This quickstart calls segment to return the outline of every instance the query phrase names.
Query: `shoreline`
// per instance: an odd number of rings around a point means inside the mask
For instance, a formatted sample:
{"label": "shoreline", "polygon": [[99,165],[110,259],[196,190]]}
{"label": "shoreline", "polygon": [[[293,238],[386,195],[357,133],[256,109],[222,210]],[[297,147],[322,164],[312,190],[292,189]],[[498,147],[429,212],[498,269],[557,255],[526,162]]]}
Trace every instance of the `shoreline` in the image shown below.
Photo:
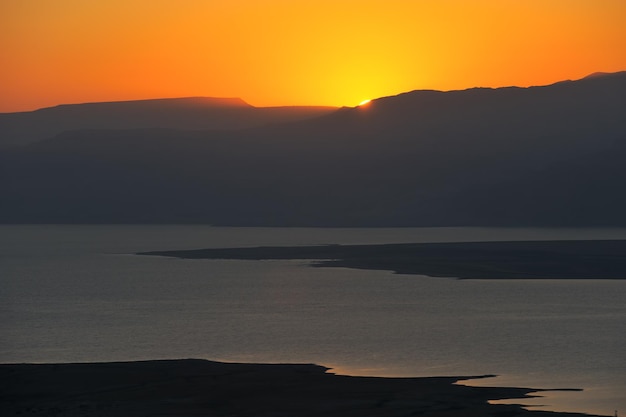
{"label": "shoreline", "polygon": [[227,248],[141,252],[135,255],[161,256],[185,259],[279,260],[308,260],[313,267],[341,267],[357,269],[385,270],[400,274],[412,274],[463,279],[626,279],[626,240],[566,240],[558,241],[465,242],[461,243],[413,243],[366,245],[334,245]]}
{"label": "shoreline", "polygon": [[451,416],[477,417],[481,416],[582,417],[590,414],[552,412],[536,410],[530,411],[519,405],[489,404],[490,400],[511,400],[527,398],[550,390],[508,387],[477,387],[456,383],[460,381],[490,377],[494,375],[400,378],[348,376],[331,373],[329,368],[312,364],[260,364],[228,363],[194,359],[126,362],[57,364],[0,364],[0,409],[5,416],[27,415],[36,416],[142,416],[149,415],[178,416],[360,416],[404,416],[409,415],[438,417]]}

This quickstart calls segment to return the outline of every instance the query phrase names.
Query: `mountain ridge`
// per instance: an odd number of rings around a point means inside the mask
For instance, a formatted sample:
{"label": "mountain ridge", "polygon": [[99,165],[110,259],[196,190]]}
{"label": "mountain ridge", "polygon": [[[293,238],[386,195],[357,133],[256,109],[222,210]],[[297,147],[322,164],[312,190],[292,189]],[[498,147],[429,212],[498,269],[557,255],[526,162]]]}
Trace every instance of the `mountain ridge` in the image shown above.
{"label": "mountain ridge", "polygon": [[237,97],[218,97],[196,96],[191,96],[187,97],[158,98],[150,99],[116,100],[111,101],[95,102],[67,103],[41,108],[30,111],[18,112],[25,113],[45,111],[52,109],[63,109],[79,107],[116,105],[149,104],[156,104],[163,103],[187,105],[198,105],[210,107],[254,107],[242,99]]}
{"label": "mountain ridge", "polygon": [[65,131],[92,129],[114,129],[165,128],[187,130],[225,130],[242,129],[315,117],[334,111],[334,107],[313,106],[255,107],[238,98],[186,97],[188,98],[174,98],[69,104],[44,108],[28,112],[0,113],[0,148],[24,145],[48,139]]}
{"label": "mountain ridge", "polygon": [[0,152],[0,221],[7,223],[201,223],[242,226],[626,226],[626,197],[621,191],[626,183],[626,99],[626,72],[615,75],[524,89],[488,89],[409,94],[353,108],[341,108],[318,117],[239,130],[187,131],[174,129],[69,131],[55,138]]}

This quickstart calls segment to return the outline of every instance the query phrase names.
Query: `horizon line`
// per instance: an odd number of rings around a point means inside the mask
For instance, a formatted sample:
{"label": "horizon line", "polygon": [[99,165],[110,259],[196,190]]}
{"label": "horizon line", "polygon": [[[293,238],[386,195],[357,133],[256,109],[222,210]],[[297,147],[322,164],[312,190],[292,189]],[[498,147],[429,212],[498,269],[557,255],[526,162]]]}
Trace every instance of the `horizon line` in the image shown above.
{"label": "horizon line", "polygon": [[438,89],[420,88],[377,97],[367,98],[352,105],[299,104],[283,104],[263,106],[259,106],[252,104],[242,97],[232,96],[207,96],[201,95],[142,98],[96,101],[83,101],[67,103],[59,103],[46,106],[23,110],[11,111],[0,111],[0,114],[4,114],[27,113],[67,106],[75,106],[99,104],[108,104],[163,101],[186,100],[200,99],[211,100],[236,101],[240,102],[242,107],[263,108],[281,108],[306,107],[329,108],[353,108],[358,107],[364,102],[371,102],[380,99],[394,97],[409,93],[421,91],[438,92],[453,92],[466,91],[476,89],[488,89],[493,90],[511,88],[516,88],[525,89],[537,87],[546,87],[565,82],[580,81],[586,79],[613,75],[621,73],[626,73],[626,70],[614,71],[610,72],[600,71],[593,72],[577,79],[563,79],[550,83],[524,86],[516,85],[504,85],[495,87],[478,85],[464,88],[448,89]]}

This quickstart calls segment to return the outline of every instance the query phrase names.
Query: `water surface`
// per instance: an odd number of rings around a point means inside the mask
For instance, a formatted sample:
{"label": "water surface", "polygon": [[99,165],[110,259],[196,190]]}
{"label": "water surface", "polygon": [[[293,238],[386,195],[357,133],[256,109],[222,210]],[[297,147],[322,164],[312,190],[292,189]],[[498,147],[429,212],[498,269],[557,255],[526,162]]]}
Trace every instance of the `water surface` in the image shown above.
{"label": "water surface", "polygon": [[400,376],[470,375],[499,374],[498,378],[473,382],[485,385],[508,385],[547,388],[585,388],[584,392],[547,393],[547,397],[529,403],[549,405],[548,409],[612,414],[614,409],[626,410],[626,303],[626,280],[459,280],[336,268],[308,268],[304,261],[256,261],[184,260],[132,255],[138,251],[268,245],[355,244],[505,240],[626,238],[626,230],[475,229],[469,228],[422,229],[303,229],[215,228],[204,226],[0,226],[0,362],[77,362],[197,357],[223,361],[319,363],[334,368],[334,372],[361,375]]}

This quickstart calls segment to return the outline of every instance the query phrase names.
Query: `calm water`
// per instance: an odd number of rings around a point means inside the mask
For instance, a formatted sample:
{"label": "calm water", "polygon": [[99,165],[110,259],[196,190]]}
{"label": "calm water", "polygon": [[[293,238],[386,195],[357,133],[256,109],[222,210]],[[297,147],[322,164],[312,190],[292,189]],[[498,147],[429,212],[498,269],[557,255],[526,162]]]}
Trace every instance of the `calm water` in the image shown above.
{"label": "calm water", "polygon": [[314,362],[334,368],[335,372],[357,375],[414,376],[499,374],[498,378],[478,381],[481,385],[507,385],[546,388],[584,388],[585,392],[547,393],[546,397],[524,403],[549,405],[550,410],[593,412],[612,416],[614,409],[626,411],[626,281],[564,280],[459,280],[344,269],[310,268],[300,261],[229,261],[183,260],[132,255],[137,251],[235,246],[376,243],[595,238],[626,238],[626,230],[473,229],[469,228],[420,229],[301,229],[215,228],[204,226],[0,226],[0,362],[66,362],[128,360],[194,357],[230,361],[263,362]]}

